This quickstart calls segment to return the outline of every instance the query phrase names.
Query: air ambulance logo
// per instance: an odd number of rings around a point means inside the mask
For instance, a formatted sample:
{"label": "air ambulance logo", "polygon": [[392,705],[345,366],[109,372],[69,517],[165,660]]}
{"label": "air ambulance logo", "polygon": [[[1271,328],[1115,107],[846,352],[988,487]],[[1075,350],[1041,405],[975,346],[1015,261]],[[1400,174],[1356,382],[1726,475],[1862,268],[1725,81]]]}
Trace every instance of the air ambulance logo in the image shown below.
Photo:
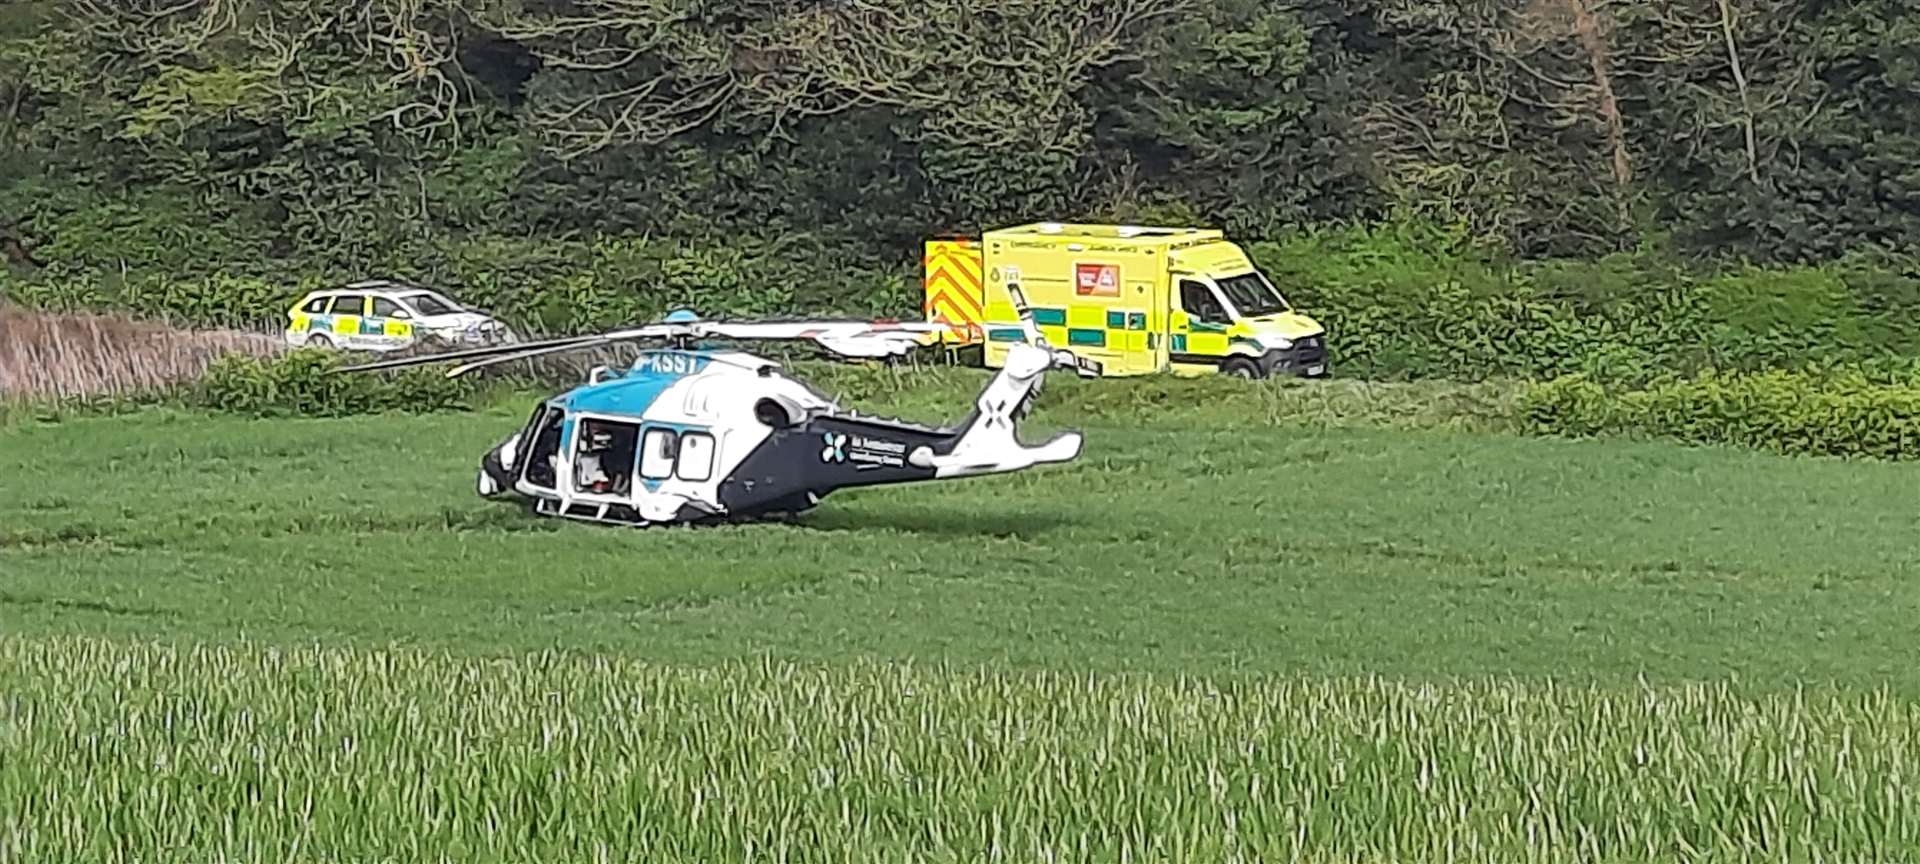
{"label": "air ambulance logo", "polygon": [[1120,295],[1120,274],[1118,265],[1076,263],[1076,294],[1082,296],[1109,296],[1116,297]]}

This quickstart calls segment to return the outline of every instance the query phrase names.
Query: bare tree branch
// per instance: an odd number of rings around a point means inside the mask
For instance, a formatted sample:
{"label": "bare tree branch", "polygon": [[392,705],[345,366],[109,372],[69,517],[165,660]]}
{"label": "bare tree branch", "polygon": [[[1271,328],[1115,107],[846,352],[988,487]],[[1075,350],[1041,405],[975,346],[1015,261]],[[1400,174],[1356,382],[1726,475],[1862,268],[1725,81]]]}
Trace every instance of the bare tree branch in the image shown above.
{"label": "bare tree branch", "polygon": [[[869,106],[891,106],[919,115],[925,134],[985,147],[1029,147],[1054,153],[1079,147],[1065,130],[1080,122],[1072,102],[1094,69],[1129,57],[1128,40],[1148,21],[1187,8],[1193,0],[1018,0],[986,9],[964,0],[845,0],[829,4],[801,4],[748,24],[742,32],[715,33],[704,29],[694,0],[583,0],[573,15],[543,19],[527,15],[499,24],[498,33],[530,45],[551,68],[599,75],[577,78],[583,89],[548,95],[533,113],[557,154],[569,159],[622,143],[657,144],[727,116],[765,128],[765,138],[783,137],[789,123]],[[981,109],[1003,103],[1006,114]]]}
{"label": "bare tree branch", "polygon": [[1745,144],[1750,180],[1757,185],[1760,181],[1758,170],[1758,148],[1756,142],[1755,117],[1735,35],[1734,14],[1730,0],[1718,0],[1721,16],[1721,24],[1731,69],[1739,94],[1744,116]]}

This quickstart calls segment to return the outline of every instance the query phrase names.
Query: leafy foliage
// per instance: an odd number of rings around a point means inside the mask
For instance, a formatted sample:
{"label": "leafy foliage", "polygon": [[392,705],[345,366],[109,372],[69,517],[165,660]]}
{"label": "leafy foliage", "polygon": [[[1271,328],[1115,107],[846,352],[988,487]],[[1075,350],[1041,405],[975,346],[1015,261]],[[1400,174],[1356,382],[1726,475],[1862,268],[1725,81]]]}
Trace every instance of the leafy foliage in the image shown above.
{"label": "leafy foliage", "polygon": [[1547,378],[1578,373],[1600,380],[1642,382],[1668,374],[1710,369],[1810,369],[1838,363],[1883,363],[1920,353],[1920,331],[1913,326],[1920,280],[1884,260],[1853,256],[1821,265],[1706,270],[1652,246],[1587,260],[1515,260],[1475,254],[1467,237],[1415,226],[1313,232],[1282,241],[1253,244],[1250,251],[1294,303],[1327,323],[1335,366],[1351,376],[1472,379]]}
{"label": "leafy foliage", "polygon": [[[1594,258],[1664,237],[1688,261],[1744,256],[1758,263],[1830,261],[1853,249],[1912,249],[1920,238],[1920,117],[1901,109],[1915,97],[1913,18],[1894,0],[1847,4],[1681,2],[1600,6],[1587,0],[1439,3],[1430,0],[1030,1],[985,9],[963,0],[877,0],[861,3],[658,0],[260,0],[254,3],[40,0],[10,5],[0,45],[0,243],[17,280],[132,282],[232,276],[287,285],[404,271],[461,290],[495,291],[463,263],[504,248],[537,258],[579,258],[606,244],[639,244],[686,265],[638,270],[570,324],[659,305],[630,294],[679,293],[745,308],[909,308],[919,241],[927,235],[1045,217],[1211,223],[1250,240],[1389,216],[1432,224],[1508,254]],[[579,266],[544,288],[566,302],[588,283]],[[508,313],[557,316],[535,300]]]}
{"label": "leafy foliage", "polygon": [[1788,454],[1911,459],[1920,455],[1920,375],[1917,369],[1899,377],[1876,376],[1865,370],[1836,371],[1825,374],[1779,370],[1759,372],[1707,372],[1695,377],[1671,379],[1640,389],[1612,388],[1583,375],[1572,375],[1530,387],[1520,400],[1528,425],[1538,432],[1577,437],[1610,434],[1671,438],[1695,443],[1737,445]]}
{"label": "leafy foliage", "polygon": [[281,355],[265,358],[231,353],[212,363],[191,393],[190,401],[199,407],[260,416],[338,416],[382,412],[420,413],[470,408],[478,388],[469,378],[449,379],[437,369],[419,368],[347,376],[328,373],[342,365],[344,354],[323,349],[297,349]]}

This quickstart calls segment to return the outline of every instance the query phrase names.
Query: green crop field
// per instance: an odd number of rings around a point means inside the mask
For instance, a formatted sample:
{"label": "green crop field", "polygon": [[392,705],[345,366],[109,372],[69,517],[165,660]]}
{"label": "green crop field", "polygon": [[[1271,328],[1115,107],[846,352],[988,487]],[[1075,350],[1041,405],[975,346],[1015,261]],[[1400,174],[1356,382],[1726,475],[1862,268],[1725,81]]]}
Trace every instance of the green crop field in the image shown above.
{"label": "green crop field", "polygon": [[[1080,462],[1008,477],[842,493],[793,523],[639,531],[540,520],[471,494],[477,456],[524,417],[525,395],[478,414],[259,420],[171,411],[0,425],[0,860],[29,860],[77,846],[104,860],[556,860],[1250,860],[1677,860],[1718,851],[1775,860],[1893,860],[1920,837],[1913,757],[1920,738],[1920,669],[1911,661],[1920,607],[1920,466],[1782,457],[1643,441],[1570,442],[1509,436],[1472,417],[1488,392],[1258,386],[1137,384],[1051,380],[1030,436],[1071,424],[1089,433]],[[972,380],[961,386],[883,386],[873,399],[923,420],[961,415]]]}
{"label": "green crop field", "polygon": [[[1192,411],[1151,405],[1141,384],[1112,389],[1141,408],[1095,413],[1099,386],[1052,381],[1029,438],[1066,424],[1086,427],[1081,461],[1001,478],[842,492],[794,524],[633,530],[543,520],[472,494],[478,454],[521,422],[530,400],[506,400],[487,414],[266,420],[155,413],[0,429],[1,621],[10,632],[416,644],[484,652],[557,648],[686,663],[770,654],[804,660],[912,657],[1054,669],[1371,674],[1418,677],[1502,674],[1611,679],[1884,682],[1920,690],[1910,644],[1920,612],[1919,466],[1795,459],[1649,443],[1547,441],[1484,433],[1279,422],[1258,394]],[[882,391],[877,403],[929,421],[964,413],[967,389]]]}
{"label": "green crop field", "polygon": [[1878,693],[1742,697],[1720,687],[1614,691],[1515,683],[1426,687],[1353,679],[1232,682],[997,673],[856,663],[824,671],[768,662],[676,670],[623,660],[544,656],[504,663],[415,652],[124,647],[86,639],[0,640],[0,683],[8,694],[0,731],[10,757],[0,777],[0,853],[21,861],[84,853],[99,860],[401,860],[868,861],[1672,860],[1766,849],[1768,860],[1893,860],[1920,839],[1920,792],[1904,781],[1920,768],[1920,711]]}

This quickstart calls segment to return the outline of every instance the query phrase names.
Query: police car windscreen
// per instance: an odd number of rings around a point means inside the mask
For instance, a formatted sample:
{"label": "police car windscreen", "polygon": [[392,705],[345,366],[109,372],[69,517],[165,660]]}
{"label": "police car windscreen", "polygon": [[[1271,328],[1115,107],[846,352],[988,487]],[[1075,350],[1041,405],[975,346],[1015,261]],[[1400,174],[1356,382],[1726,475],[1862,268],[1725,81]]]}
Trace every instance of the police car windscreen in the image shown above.
{"label": "police car windscreen", "polygon": [[425,315],[432,316],[436,315],[453,314],[462,311],[458,304],[436,294],[426,293],[414,293],[402,297]]}

